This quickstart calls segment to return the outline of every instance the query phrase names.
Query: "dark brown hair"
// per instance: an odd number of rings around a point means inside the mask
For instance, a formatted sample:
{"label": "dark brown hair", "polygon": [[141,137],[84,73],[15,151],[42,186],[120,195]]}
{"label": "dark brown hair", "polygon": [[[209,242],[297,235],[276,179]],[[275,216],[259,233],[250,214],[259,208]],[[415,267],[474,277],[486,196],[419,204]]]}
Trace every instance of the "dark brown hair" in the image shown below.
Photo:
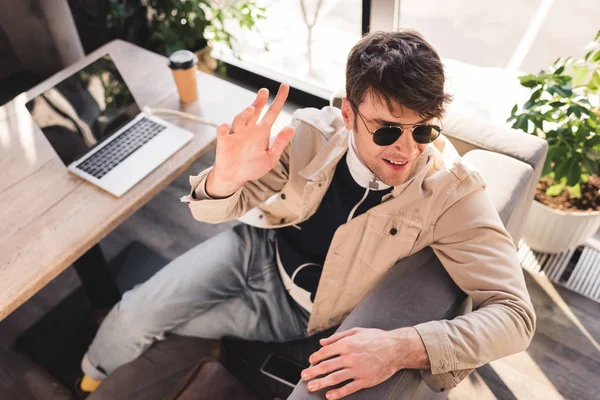
{"label": "dark brown hair", "polygon": [[444,92],[445,75],[443,65],[436,51],[418,32],[411,30],[401,30],[394,32],[374,32],[363,37],[352,49],[348,57],[346,71],[346,95],[353,107],[358,107],[368,94],[386,105],[393,114],[393,103],[395,102],[416,112],[423,118],[442,118],[445,106],[452,98]]}

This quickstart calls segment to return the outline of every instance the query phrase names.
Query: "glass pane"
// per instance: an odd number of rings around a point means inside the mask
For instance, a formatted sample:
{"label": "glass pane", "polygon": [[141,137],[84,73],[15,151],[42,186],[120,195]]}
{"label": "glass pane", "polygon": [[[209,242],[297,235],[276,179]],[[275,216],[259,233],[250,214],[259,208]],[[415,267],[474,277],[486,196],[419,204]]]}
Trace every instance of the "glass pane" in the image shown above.
{"label": "glass pane", "polygon": [[597,0],[506,0],[501,2],[460,0],[430,0],[425,2],[417,0],[400,0],[400,27],[414,28],[423,34],[438,51],[443,58],[448,58],[479,66],[500,67],[532,73],[536,73],[545,68],[560,56],[583,56],[584,46],[593,39],[600,26],[600,7]]}
{"label": "glass pane", "polygon": [[[417,0],[396,0],[400,5],[400,27],[416,29],[434,46],[444,61],[447,77],[447,91],[453,95],[454,99],[449,108],[456,111],[499,124],[505,124],[515,103],[523,104],[530,97],[530,90],[522,87],[516,77],[519,72],[538,73],[541,69],[545,69],[559,57],[564,56],[582,57],[585,52],[584,47],[593,39],[600,26],[600,8],[597,0],[507,0],[500,2],[460,0],[430,0],[425,2]],[[373,0],[381,5],[392,2],[385,0]]]}
{"label": "glass pane", "polygon": [[[361,38],[362,0],[259,0],[256,4],[266,8],[267,19],[258,23],[258,33],[242,32],[232,24],[228,26],[238,41],[236,48],[243,61],[237,61],[229,55],[227,50],[220,47],[215,52],[215,56],[233,64],[260,74],[276,79],[282,79],[308,92],[328,98],[331,92],[342,89],[345,81],[345,64],[350,48]],[[309,42],[309,30],[307,24],[313,24],[318,9],[318,18],[312,29],[312,41]],[[265,42],[270,50],[264,50]]]}

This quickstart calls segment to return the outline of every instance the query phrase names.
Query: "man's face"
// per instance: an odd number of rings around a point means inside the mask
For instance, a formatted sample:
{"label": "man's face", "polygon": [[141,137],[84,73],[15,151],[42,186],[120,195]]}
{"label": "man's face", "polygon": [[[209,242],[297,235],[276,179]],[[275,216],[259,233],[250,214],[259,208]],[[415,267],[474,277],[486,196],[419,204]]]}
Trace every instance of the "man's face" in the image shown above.
{"label": "man's face", "polygon": [[[381,103],[368,94],[362,103],[357,108],[365,122],[354,112],[347,98],[343,98],[342,107],[342,113],[346,128],[354,131],[357,149],[361,159],[376,177],[382,182],[390,186],[396,186],[405,182],[416,164],[416,160],[428,146],[428,144],[419,144],[414,141],[412,134],[412,125],[428,123],[415,112],[398,104],[394,104],[394,110],[391,114],[385,102]],[[373,132],[380,127],[402,125],[405,130],[396,142],[388,146],[380,146],[374,143],[373,138],[369,131]]]}

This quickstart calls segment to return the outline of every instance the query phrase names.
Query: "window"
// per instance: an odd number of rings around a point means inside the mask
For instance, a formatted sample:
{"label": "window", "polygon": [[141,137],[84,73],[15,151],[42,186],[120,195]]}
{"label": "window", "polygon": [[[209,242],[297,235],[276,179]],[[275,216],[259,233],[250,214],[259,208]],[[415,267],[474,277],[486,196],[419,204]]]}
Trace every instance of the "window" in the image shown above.
{"label": "window", "polygon": [[[214,55],[221,60],[275,80],[288,83],[297,88],[314,95],[328,99],[333,92],[343,89],[345,81],[345,67],[347,55],[352,47],[361,37],[363,0],[263,0],[256,3],[266,8],[267,19],[259,22],[257,32],[251,33],[237,31],[233,25],[229,27],[237,39],[237,50],[242,60],[237,60],[231,53],[222,47],[215,49]],[[265,42],[270,51],[264,48]]]}
{"label": "window", "polygon": [[[597,0],[539,0],[535,1],[507,0],[502,2],[458,0],[429,0],[424,2],[417,0],[396,0],[399,5],[399,23],[400,27],[417,29],[435,47],[443,58],[447,58],[478,66],[506,68],[510,70],[537,73],[541,69],[545,69],[560,56],[583,56],[584,46],[593,39],[599,28],[600,10]],[[393,9],[388,5],[388,12]],[[376,3],[382,0],[372,0]]]}

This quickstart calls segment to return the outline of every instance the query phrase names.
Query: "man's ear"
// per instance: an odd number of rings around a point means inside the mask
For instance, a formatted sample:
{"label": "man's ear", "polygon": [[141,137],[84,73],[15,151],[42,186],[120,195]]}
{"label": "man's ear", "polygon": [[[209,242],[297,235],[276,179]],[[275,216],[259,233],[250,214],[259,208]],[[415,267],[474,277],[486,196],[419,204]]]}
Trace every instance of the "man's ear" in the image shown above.
{"label": "man's ear", "polygon": [[355,115],[354,110],[353,110],[347,97],[343,97],[342,100],[341,110],[344,121],[345,126],[347,130],[353,130],[355,125]]}

